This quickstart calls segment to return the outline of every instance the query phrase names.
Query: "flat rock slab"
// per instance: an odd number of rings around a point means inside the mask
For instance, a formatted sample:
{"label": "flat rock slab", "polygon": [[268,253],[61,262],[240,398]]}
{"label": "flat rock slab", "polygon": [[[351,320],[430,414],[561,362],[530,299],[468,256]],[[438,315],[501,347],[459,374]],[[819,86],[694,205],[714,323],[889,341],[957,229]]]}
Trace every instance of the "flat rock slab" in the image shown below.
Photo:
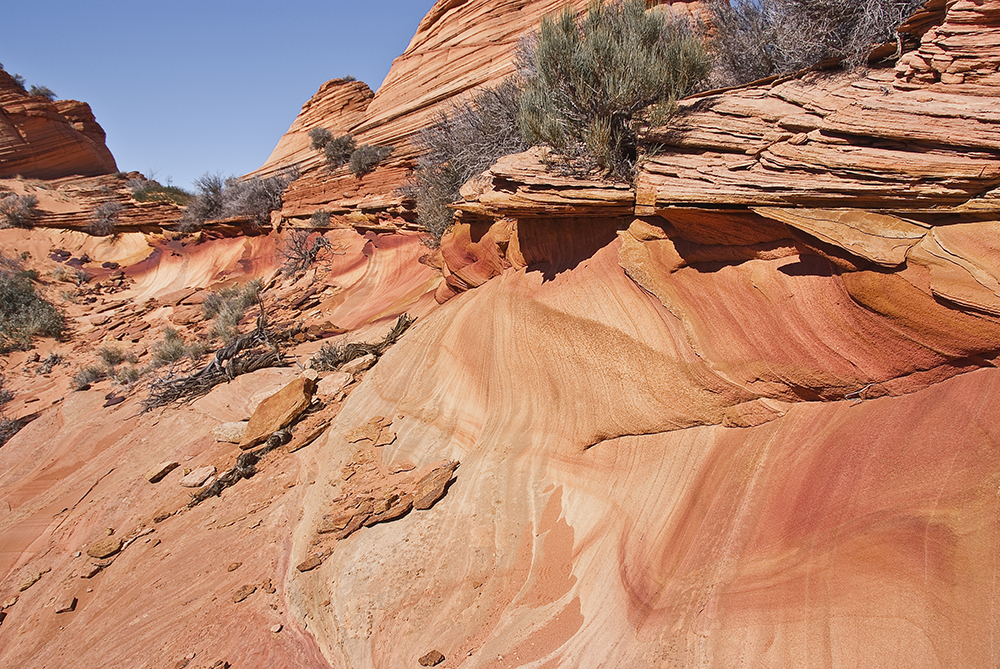
{"label": "flat rock slab", "polygon": [[316,391],[316,395],[320,397],[333,397],[340,393],[353,379],[352,374],[341,371],[328,374],[317,382]]}
{"label": "flat rock slab", "polygon": [[156,483],[162,480],[169,473],[179,466],[179,463],[172,461],[166,461],[160,463],[151,469],[146,474],[146,479],[151,483]]}
{"label": "flat rock slab", "polygon": [[310,406],[316,381],[301,376],[290,383],[278,392],[264,400],[256,409],[250,419],[244,435],[239,444],[241,449],[249,449],[266,440],[271,434],[289,425]]}
{"label": "flat rock slab", "polygon": [[92,557],[99,559],[104,559],[114,555],[121,551],[123,544],[122,540],[117,537],[108,537],[90,545],[87,550],[87,554]]}
{"label": "flat rock slab", "polygon": [[216,467],[208,465],[193,470],[181,479],[180,485],[184,487],[194,488],[201,487],[210,478],[216,474]]}
{"label": "flat rock slab", "polygon": [[245,435],[248,423],[247,421],[230,422],[222,423],[212,430],[212,434],[217,442],[232,443],[239,444]]}
{"label": "flat rock slab", "polygon": [[363,356],[350,361],[346,363],[342,366],[340,371],[352,375],[366,370],[373,366],[377,360],[376,356],[373,354],[367,354]]}

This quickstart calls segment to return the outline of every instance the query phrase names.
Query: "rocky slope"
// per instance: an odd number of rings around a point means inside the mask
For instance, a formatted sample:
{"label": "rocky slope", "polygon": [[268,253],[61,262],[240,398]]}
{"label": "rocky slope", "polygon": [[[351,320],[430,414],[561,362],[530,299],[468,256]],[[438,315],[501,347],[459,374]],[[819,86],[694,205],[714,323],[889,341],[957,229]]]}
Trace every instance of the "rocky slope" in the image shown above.
{"label": "rocky slope", "polygon": [[86,103],[70,100],[50,101],[43,97],[27,95],[8,73],[0,69],[0,177],[11,177],[17,175],[27,178],[54,179],[73,175],[94,176],[114,173],[117,169],[113,157],[105,144],[105,134]]}
{"label": "rocky slope", "polygon": [[[278,276],[276,250],[290,232],[196,239],[134,231],[113,239],[50,229],[0,231],[0,249],[27,249],[41,275],[74,259],[119,263],[122,277],[66,306],[77,328],[67,342],[43,342],[39,352],[88,362],[99,344],[126,343],[144,363],[164,324],[193,337],[207,328],[199,307],[211,289],[262,276],[265,305],[289,359],[304,363],[324,339],[375,342],[404,310],[419,320],[369,370],[319,374],[313,413],[292,428],[292,441],[262,455],[256,475],[189,509],[184,470],[230,472],[246,451],[212,434],[221,424],[245,418],[290,382],[311,388],[297,364],[239,376],[189,405],[139,414],[141,396],[103,381],[80,393],[67,390],[68,368],[20,352],[5,359],[14,417],[36,417],[0,450],[0,601],[4,601],[0,666],[415,667],[443,655],[443,667],[607,667],[770,666],[989,667],[1000,660],[996,629],[1000,405],[1000,254],[995,192],[1000,179],[990,66],[1000,61],[1000,1],[959,1],[924,12],[921,43],[894,66],[856,75],[816,71],[685,101],[672,123],[647,135],[661,149],[644,161],[636,187],[562,178],[545,171],[538,150],[503,159],[463,189],[460,220],[435,257],[382,210],[326,233],[338,253],[299,279]],[[487,3],[441,1],[422,24],[408,55],[431,51],[436,36],[458,35]],[[322,90],[299,117],[345,118],[364,89],[341,81]],[[340,176],[321,176],[302,158],[312,179],[286,197],[286,213],[317,207],[320,183],[338,193]],[[297,123],[268,170],[298,159],[309,122]],[[397,197],[377,184],[403,162],[371,179],[369,200]],[[400,94],[398,128],[420,99]],[[88,556],[117,542],[126,540],[114,559]],[[368,106],[388,104],[393,74]],[[531,14],[542,2],[516,5]]]}

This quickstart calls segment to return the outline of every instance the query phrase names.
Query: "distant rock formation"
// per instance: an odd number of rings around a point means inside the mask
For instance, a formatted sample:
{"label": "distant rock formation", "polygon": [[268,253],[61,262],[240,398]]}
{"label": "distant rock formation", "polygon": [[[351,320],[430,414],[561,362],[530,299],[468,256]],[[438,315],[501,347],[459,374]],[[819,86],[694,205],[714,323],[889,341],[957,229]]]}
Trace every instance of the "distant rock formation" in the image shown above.
{"label": "distant rock formation", "polygon": [[50,101],[44,97],[27,95],[7,72],[0,70],[0,178],[18,175],[28,178],[53,179],[76,175],[81,176],[94,176],[110,174],[117,171],[115,160],[105,144],[105,132],[97,122],[90,108],[86,103],[70,100]]}

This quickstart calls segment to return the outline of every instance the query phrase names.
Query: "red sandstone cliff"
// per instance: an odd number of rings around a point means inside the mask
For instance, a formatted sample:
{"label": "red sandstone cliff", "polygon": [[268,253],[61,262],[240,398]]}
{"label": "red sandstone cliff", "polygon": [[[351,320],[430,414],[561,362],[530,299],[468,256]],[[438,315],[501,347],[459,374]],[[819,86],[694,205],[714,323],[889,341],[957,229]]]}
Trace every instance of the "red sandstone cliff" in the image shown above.
{"label": "red sandstone cliff", "polygon": [[27,178],[54,179],[72,175],[91,176],[110,174],[117,170],[114,159],[105,144],[105,134],[86,103],[70,100],[50,101],[44,98],[25,94],[9,74],[0,69],[0,177],[22,176]]}
{"label": "red sandstone cliff", "polygon": [[[113,241],[53,230],[0,230],[0,249],[26,248],[45,271],[44,250],[58,244],[74,256],[121,263],[127,289],[69,307],[78,328],[69,342],[43,344],[83,363],[101,343],[125,342],[145,357],[163,324],[198,332],[204,289],[255,276],[266,278],[265,302],[276,318],[322,336],[325,319],[363,342],[403,310],[421,318],[396,346],[323,402],[330,428],[307,448],[271,452],[257,475],[196,508],[176,514],[188,501],[177,471],[153,485],[143,475],[158,462],[227,466],[240,451],[209,436],[218,422],[238,419],[299,373],[293,366],[240,377],[187,407],[139,415],[139,396],[105,408],[109,383],[71,394],[63,372],[43,374],[24,352],[5,359],[20,412],[40,415],[0,450],[0,601],[19,596],[0,625],[0,664],[15,666],[236,666],[409,667],[433,649],[452,667],[992,667],[1000,658],[996,629],[1000,412],[1000,255],[996,190],[1000,183],[993,74],[1000,57],[1000,1],[954,2],[926,14],[921,46],[894,67],[856,75],[815,71],[685,101],[673,122],[647,135],[664,148],[643,163],[636,188],[557,177],[544,171],[537,150],[503,159],[463,189],[461,221],[441,245],[442,274],[417,261],[425,252],[414,233],[395,232],[390,211],[343,205],[387,232],[328,231],[340,250],[323,273],[289,281],[276,276],[278,234],[196,241],[131,232]],[[336,539],[330,525],[370,518],[376,505],[391,505],[383,482],[453,459],[461,463],[443,498],[431,508]],[[413,44],[431,45],[435,34],[458,34],[479,3],[440,2],[423,23]],[[133,542],[96,575],[85,552],[110,528]],[[314,170],[285,210],[307,212],[336,181]],[[403,161],[356,187],[357,202],[391,202],[390,175]],[[352,98],[339,83],[324,89],[307,109]],[[299,159],[304,121],[272,163]],[[303,362],[320,344],[303,335],[288,351]],[[73,595],[76,610],[55,613]]]}

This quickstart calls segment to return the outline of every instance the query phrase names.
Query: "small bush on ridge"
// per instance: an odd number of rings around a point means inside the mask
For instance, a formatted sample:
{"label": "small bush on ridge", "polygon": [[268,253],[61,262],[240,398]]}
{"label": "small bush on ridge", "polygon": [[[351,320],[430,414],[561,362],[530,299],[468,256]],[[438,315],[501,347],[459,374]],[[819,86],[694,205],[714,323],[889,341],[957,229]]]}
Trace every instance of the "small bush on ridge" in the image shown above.
{"label": "small bush on ridge", "polygon": [[29,227],[34,219],[39,215],[37,197],[33,195],[25,195],[9,194],[0,199],[0,228],[13,227]]}
{"label": "small bush on ridge", "polygon": [[46,86],[32,85],[30,89],[29,94],[33,96],[37,96],[45,98],[50,101],[56,100],[56,93]]}
{"label": "small bush on ridge", "polygon": [[323,147],[324,156],[328,165],[331,169],[336,169],[349,163],[352,155],[357,148],[354,138],[350,134],[327,140]]}
{"label": "small bush on ridge", "polygon": [[224,179],[218,174],[207,173],[194,181],[196,193],[190,200],[181,222],[181,230],[195,230],[207,221],[228,218],[245,217],[259,227],[269,225],[271,212],[279,210],[282,204],[282,194],[291,182],[298,178],[298,171],[290,170],[269,178],[252,177],[245,179],[230,177]]}
{"label": "small bush on ridge", "polygon": [[925,0],[732,0],[712,0],[709,9],[714,36],[709,47],[716,58],[712,77],[714,85],[738,85],[773,75],[788,73],[809,67],[825,59],[836,58],[853,68],[863,65],[874,46],[896,39],[895,29],[917,9],[924,4]]}
{"label": "small bush on ridge", "polygon": [[0,354],[8,353],[15,350],[27,350],[31,348],[32,339],[36,336],[60,337],[65,329],[65,321],[61,312],[39,294],[33,284],[30,273],[9,268],[13,261],[8,261],[0,264],[0,305],[4,306],[0,314]]}
{"label": "small bush on ridge", "polygon": [[189,203],[193,195],[184,189],[174,186],[165,186],[154,180],[134,179],[129,181],[125,185],[129,188],[133,200],[139,202],[155,202],[159,201],[172,202],[182,206]]}
{"label": "small bush on ridge", "polygon": [[636,124],[643,112],[654,106],[667,110],[680,98],[696,90],[707,77],[711,63],[701,41],[686,23],[670,21],[661,10],[646,11],[644,0],[620,0],[614,3],[592,2],[585,17],[578,21],[569,7],[554,17],[544,17],[537,37],[522,49],[518,71],[524,82],[517,121],[522,133],[531,144],[548,144],[563,158],[563,166],[576,174],[587,174],[596,168],[606,176],[630,181],[636,157]]}
{"label": "small bush on ridge", "polygon": [[365,144],[360,146],[352,152],[349,162],[350,171],[359,178],[371,172],[393,152],[394,147],[390,146],[370,145]]}
{"label": "small bush on ridge", "polygon": [[415,200],[418,219],[428,233],[428,244],[438,246],[444,233],[451,225],[454,213],[447,205],[459,199],[459,190],[465,182],[483,172],[500,157],[526,150],[528,146],[516,123],[520,91],[514,79],[508,79],[496,87],[481,90],[472,99],[451,105],[449,110],[440,114],[432,126],[423,129],[415,141],[421,152],[411,185],[405,187],[405,193]]}
{"label": "small bush on ridge", "polygon": [[311,148],[318,150],[322,150],[329,142],[333,140],[333,135],[328,129],[321,127],[314,127],[307,133],[311,141]]}
{"label": "small bush on ridge", "polygon": [[87,228],[89,233],[96,236],[106,236],[114,234],[118,223],[120,212],[124,209],[123,205],[117,202],[106,202],[96,207],[93,211]]}

